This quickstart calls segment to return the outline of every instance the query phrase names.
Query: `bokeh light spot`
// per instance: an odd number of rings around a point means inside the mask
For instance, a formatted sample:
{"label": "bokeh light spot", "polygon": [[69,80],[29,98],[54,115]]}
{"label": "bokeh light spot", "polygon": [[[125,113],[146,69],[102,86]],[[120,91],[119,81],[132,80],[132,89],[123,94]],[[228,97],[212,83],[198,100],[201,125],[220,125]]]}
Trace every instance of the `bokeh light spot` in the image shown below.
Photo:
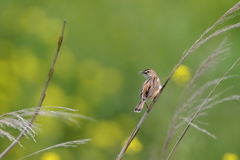
{"label": "bokeh light spot", "polygon": [[48,152],[44,154],[43,155],[41,158],[41,160],[61,160],[60,156],[57,154],[53,152]]}
{"label": "bokeh light spot", "polygon": [[191,79],[191,75],[189,67],[185,65],[180,65],[179,67],[173,75],[172,78],[173,78],[175,83],[179,86],[183,86],[184,85]]}
{"label": "bokeh light spot", "polygon": [[35,56],[34,57],[34,53],[30,48],[24,47],[26,48],[20,48],[14,51],[16,53],[12,55],[11,65],[15,74],[19,77],[27,81],[32,83],[36,83],[38,81],[41,68],[39,59]]}
{"label": "bokeh light spot", "polygon": [[18,103],[16,100],[22,92],[21,93],[21,89],[19,81],[16,77],[12,70],[12,68],[8,66],[11,62],[11,60],[2,60],[0,59],[0,96],[1,108],[1,112],[7,112],[11,106],[9,105],[14,105],[11,103]]}
{"label": "bokeh light spot", "polygon": [[222,158],[222,160],[239,160],[238,155],[233,153],[225,153]]}
{"label": "bokeh light spot", "polygon": [[98,123],[96,127],[91,128],[88,132],[89,137],[93,138],[92,139],[91,143],[92,143],[96,146],[102,148],[108,148],[116,146],[120,140],[120,139],[122,136],[122,132],[118,123],[111,121],[102,121]]}
{"label": "bokeh light spot", "polygon": [[[141,143],[136,136],[133,141],[131,143],[126,152],[128,154],[133,154],[137,153],[141,151],[143,147]],[[128,139],[126,139],[123,144],[124,146],[125,144],[126,143]]]}
{"label": "bokeh light spot", "polygon": [[[52,85],[49,85],[47,92],[47,94],[44,100],[43,106],[61,106],[63,107],[68,106],[68,98],[66,94],[64,92],[61,87],[53,83],[50,84]],[[37,96],[36,98],[38,98]]]}

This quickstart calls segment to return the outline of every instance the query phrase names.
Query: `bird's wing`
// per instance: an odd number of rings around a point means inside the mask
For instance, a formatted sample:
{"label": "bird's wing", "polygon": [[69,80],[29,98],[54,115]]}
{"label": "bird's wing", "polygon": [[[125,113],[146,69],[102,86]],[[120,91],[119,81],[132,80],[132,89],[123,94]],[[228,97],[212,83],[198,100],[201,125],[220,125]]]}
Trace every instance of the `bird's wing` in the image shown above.
{"label": "bird's wing", "polygon": [[144,100],[145,101],[150,98],[154,98],[157,91],[159,90],[160,82],[158,77],[154,77],[147,79],[144,83],[142,87],[140,95],[140,99]]}

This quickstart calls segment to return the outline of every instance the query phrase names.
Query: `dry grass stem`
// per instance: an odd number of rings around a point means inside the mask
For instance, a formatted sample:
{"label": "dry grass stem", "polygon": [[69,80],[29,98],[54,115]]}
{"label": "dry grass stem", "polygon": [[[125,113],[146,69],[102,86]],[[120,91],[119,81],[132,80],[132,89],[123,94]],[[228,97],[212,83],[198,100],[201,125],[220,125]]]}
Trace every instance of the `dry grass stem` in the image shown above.
{"label": "dry grass stem", "polygon": [[[0,136],[2,137],[6,136],[10,141],[14,141],[15,139],[16,138],[9,133],[1,129],[0,130]],[[21,143],[18,142],[21,147],[22,147]],[[1,125],[1,127],[2,127],[2,126]]]}
{"label": "dry grass stem", "polygon": [[203,102],[195,113],[193,117],[191,119],[186,127],[177,141],[169,154],[166,160],[169,160],[176,148],[186,133],[189,128],[193,123],[193,122],[204,107],[205,105],[208,101],[210,97],[218,86],[224,79],[229,72],[235,67],[240,59],[239,57],[234,63],[219,80],[213,88],[208,95],[204,100]]}
{"label": "dry grass stem", "polygon": [[[42,106],[41,111],[40,109],[39,115],[45,116],[58,118],[64,122],[70,122],[76,124],[77,124],[80,122],[75,119],[79,119],[79,118],[92,121],[96,121],[96,120],[90,117],[76,113],[72,113],[70,112],[75,112],[79,110],[77,110],[71,109],[71,108],[55,106]],[[54,111],[53,109],[58,109]]]}
{"label": "dry grass stem", "polygon": [[[0,126],[1,128],[10,127],[16,129],[17,129],[21,132],[25,130],[25,134],[24,135],[27,139],[29,135],[35,142],[35,138],[34,138],[37,133],[35,132],[33,128],[36,128],[36,124],[31,124],[31,127],[29,127],[29,121],[25,119],[35,114],[36,108],[27,108],[25,109],[11,112],[4,114],[0,116]],[[39,116],[46,116],[51,117],[58,118],[64,122],[70,124],[74,124],[79,125],[79,121],[78,120],[79,118],[88,120],[95,121],[94,119],[77,113],[71,113],[78,111],[70,108],[55,106],[42,106],[38,113]],[[2,130],[0,130],[0,136],[6,136],[9,140],[14,141],[16,138],[9,133],[6,132]],[[19,145],[21,145],[19,141]]]}
{"label": "dry grass stem", "polygon": [[32,124],[35,119],[40,111],[42,104],[46,95],[46,91],[48,87],[50,81],[54,71],[54,69],[56,62],[61,46],[63,39],[64,32],[65,30],[66,20],[64,20],[62,28],[62,31],[58,41],[58,45],[57,48],[52,64],[46,81],[40,97],[39,102],[33,115],[31,119],[28,123],[25,128],[13,142],[0,154],[0,159],[2,159],[18,142],[19,144],[19,140],[30,130]]}
{"label": "dry grass stem", "polygon": [[212,108],[212,107],[224,102],[229,101],[235,100],[240,101],[240,95],[232,95],[230,96],[229,96],[219,100],[213,102],[208,105],[205,105],[205,107],[203,107],[202,111],[203,110],[207,109]]}
{"label": "dry grass stem", "polygon": [[20,159],[18,160],[21,160],[34,155],[39,153],[45,151],[55,148],[64,147],[77,147],[77,145],[84,144],[91,140],[92,139],[84,139],[82,140],[78,140],[66,142],[62,143],[52,146],[49,147],[38,151],[31,154]]}
{"label": "dry grass stem", "polygon": [[[224,60],[227,54],[229,53],[230,49],[229,45],[227,44],[228,40],[228,36],[224,38],[224,39],[220,44],[208,58],[201,63],[201,64],[194,75],[194,76],[188,84],[185,89],[184,94],[185,96],[189,94],[191,88],[193,88],[193,85],[197,79],[199,77],[205,73],[210,70],[210,68],[214,67],[215,66],[219,63]],[[222,54],[223,54],[223,56],[219,56]]]}
{"label": "dry grass stem", "polygon": [[190,119],[185,118],[183,119],[193,127],[202,132],[215,139],[217,138],[217,137],[206,130],[201,128],[195,124],[190,122]]}

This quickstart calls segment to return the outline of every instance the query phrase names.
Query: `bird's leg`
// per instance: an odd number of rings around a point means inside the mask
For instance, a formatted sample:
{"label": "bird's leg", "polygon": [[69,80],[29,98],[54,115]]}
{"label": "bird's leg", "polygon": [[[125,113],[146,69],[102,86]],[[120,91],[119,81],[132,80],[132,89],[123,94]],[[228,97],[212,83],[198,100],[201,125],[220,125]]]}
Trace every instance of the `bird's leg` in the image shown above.
{"label": "bird's leg", "polygon": [[149,105],[148,107],[147,103],[145,103],[148,110],[149,110]]}

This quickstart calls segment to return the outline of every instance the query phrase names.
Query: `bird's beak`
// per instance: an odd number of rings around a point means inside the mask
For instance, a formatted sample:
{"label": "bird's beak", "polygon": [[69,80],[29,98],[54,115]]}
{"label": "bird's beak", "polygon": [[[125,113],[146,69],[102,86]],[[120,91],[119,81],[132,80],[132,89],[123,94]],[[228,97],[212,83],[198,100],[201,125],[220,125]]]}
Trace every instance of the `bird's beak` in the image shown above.
{"label": "bird's beak", "polygon": [[144,74],[144,71],[139,71],[138,73],[140,74]]}

